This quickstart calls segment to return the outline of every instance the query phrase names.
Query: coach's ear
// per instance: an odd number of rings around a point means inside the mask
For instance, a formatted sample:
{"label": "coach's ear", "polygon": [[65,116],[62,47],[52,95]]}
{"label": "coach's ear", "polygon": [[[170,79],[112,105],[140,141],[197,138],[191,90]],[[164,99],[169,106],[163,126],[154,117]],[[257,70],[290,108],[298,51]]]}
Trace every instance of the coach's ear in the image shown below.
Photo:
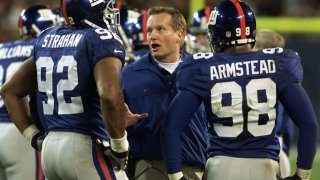
{"label": "coach's ear", "polygon": [[176,44],[177,42],[180,46],[180,49],[183,45],[185,40],[186,32],[185,32],[182,30],[177,30],[177,37]]}
{"label": "coach's ear", "polygon": [[183,30],[177,30],[177,38],[176,43],[179,43],[181,46],[183,44],[185,37],[186,34],[185,33]]}

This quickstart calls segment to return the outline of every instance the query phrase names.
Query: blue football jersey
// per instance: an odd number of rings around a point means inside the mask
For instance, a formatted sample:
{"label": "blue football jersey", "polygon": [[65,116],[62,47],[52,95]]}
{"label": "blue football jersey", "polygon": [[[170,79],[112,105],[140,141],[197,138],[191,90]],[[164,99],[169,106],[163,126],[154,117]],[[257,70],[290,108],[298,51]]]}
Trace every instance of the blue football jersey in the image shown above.
{"label": "blue football jersey", "polygon": [[97,29],[91,28],[83,29],[49,28],[42,33],[37,39],[34,52],[34,61],[37,67],[38,89],[40,96],[38,99],[38,103],[43,105],[41,109],[44,117],[45,126],[48,131],[71,131],[102,138],[109,139],[109,138],[102,115],[100,107],[100,101],[96,86],[93,72],[96,63],[106,57],[115,57],[119,59],[124,63],[125,51],[123,44],[119,37],[115,34],[105,29]]}
{"label": "blue football jersey", "polygon": [[[34,41],[33,39],[31,40],[24,40],[13,42],[11,42],[0,44],[0,86],[7,81],[10,76],[11,76],[13,72],[15,72],[22,63],[25,60],[31,56],[33,51],[33,45]],[[0,122],[12,122],[10,119],[6,108],[4,102],[0,96]]]}
{"label": "blue football jersey", "polygon": [[209,152],[210,156],[218,155],[222,155],[235,157],[270,158],[277,160],[280,147],[276,134],[276,128],[278,99],[281,92],[288,83],[296,82],[301,83],[303,73],[300,58],[297,53],[286,49],[277,48],[275,49],[266,49],[262,51],[242,53],[202,53],[187,57],[195,60],[190,63],[181,64],[177,78],[177,88],[191,91],[201,97],[205,105],[210,143]]}

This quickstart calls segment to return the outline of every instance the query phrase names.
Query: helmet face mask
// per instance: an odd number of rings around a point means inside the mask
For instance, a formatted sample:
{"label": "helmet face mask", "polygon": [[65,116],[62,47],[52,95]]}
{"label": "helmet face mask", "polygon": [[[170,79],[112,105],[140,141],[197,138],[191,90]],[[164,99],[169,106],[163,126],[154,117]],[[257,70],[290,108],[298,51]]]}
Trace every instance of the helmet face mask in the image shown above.
{"label": "helmet face mask", "polygon": [[115,1],[114,0],[110,0],[107,4],[107,5],[104,11],[103,12],[103,20],[109,29],[111,29],[114,33],[116,30],[117,26],[121,25],[120,24],[120,10],[116,8],[114,8]]}
{"label": "helmet face mask", "polygon": [[61,8],[68,27],[69,28],[75,28],[79,29],[91,27],[98,28],[106,28],[112,31],[115,31],[117,25],[119,25],[119,10],[114,7],[115,0],[61,0]]}
{"label": "helmet face mask", "polygon": [[221,52],[224,48],[228,46],[250,44],[254,44],[255,40],[256,23],[254,14],[250,7],[244,3],[240,1],[234,0],[225,1],[217,6],[215,8],[211,13],[207,28],[208,37],[211,47],[214,52]]}
{"label": "helmet face mask", "polygon": [[38,6],[33,6],[29,8],[22,11],[20,16],[19,19],[19,32],[22,37],[28,37],[28,36],[32,37],[36,37],[44,30],[52,26],[60,26],[61,24],[59,17],[53,10],[47,8],[46,6],[42,5],[36,5]]}

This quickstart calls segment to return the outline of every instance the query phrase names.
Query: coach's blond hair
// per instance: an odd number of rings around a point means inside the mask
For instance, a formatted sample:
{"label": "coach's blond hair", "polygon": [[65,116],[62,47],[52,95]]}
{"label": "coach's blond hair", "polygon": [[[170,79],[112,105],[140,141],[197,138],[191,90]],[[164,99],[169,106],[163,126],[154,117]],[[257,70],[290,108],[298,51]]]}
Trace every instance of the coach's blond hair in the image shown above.
{"label": "coach's blond hair", "polygon": [[182,13],[178,10],[172,7],[162,6],[158,6],[160,7],[153,7],[148,10],[148,17],[151,17],[149,16],[154,15],[162,13],[166,13],[171,15],[172,19],[170,24],[174,31],[181,30],[185,33],[186,31],[186,21]]}

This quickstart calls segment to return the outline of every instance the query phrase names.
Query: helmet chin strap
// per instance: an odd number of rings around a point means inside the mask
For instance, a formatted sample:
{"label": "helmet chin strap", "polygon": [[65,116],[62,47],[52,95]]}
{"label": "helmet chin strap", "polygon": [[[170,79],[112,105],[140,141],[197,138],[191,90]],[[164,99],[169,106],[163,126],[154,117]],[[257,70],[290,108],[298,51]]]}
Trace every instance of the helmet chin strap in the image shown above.
{"label": "helmet chin strap", "polygon": [[38,36],[41,32],[41,30],[34,24],[31,25],[31,26],[34,31],[36,32],[36,36]]}
{"label": "helmet chin strap", "polygon": [[86,19],[83,21],[83,22],[88,25],[94,28],[100,28],[101,30],[101,27],[91,22]]}

